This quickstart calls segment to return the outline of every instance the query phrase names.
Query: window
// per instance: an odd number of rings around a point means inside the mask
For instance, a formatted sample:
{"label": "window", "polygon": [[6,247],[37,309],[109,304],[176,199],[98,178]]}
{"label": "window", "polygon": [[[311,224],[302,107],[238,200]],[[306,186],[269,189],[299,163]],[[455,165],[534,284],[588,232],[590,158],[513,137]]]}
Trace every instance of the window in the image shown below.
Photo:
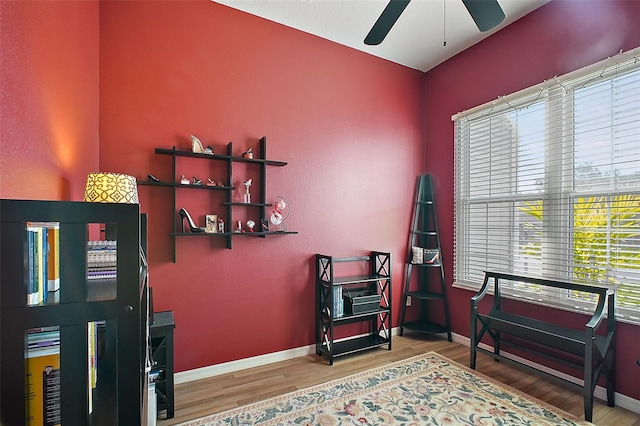
{"label": "window", "polygon": [[[455,130],[455,206],[454,285],[478,289],[486,270],[565,280],[611,284],[618,287],[617,313],[623,321],[640,322],[640,48],[595,65],[454,116]],[[586,309],[593,302],[584,295],[550,290],[519,283],[510,283],[510,293],[515,296],[576,310]]]}

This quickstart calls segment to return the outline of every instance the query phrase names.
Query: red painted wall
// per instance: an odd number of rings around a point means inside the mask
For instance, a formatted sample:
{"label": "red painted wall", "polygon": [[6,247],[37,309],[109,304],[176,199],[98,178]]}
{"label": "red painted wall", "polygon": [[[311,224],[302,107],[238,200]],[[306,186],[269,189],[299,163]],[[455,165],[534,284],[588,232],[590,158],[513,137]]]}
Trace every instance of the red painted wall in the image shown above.
{"label": "red painted wall", "polygon": [[[231,139],[239,152],[266,134],[270,157],[290,162],[288,166],[269,171],[268,196],[285,195],[293,205],[289,226],[301,234],[264,240],[236,239],[231,251],[215,240],[187,239],[177,241],[178,263],[171,263],[171,198],[166,191],[140,187],[142,209],[149,214],[151,275],[157,309],[173,309],[176,316],[176,370],[180,371],[313,343],[313,254],[319,252],[348,257],[375,249],[394,252],[395,308],[400,300],[405,249],[415,176],[425,170],[434,175],[447,277],[452,277],[453,215],[453,126],[449,117],[457,112],[640,45],[640,29],[632,24],[640,15],[640,3],[629,1],[575,2],[555,0],[425,75],[204,0],[197,2],[19,2],[0,0],[0,198],[81,200],[87,173],[99,168],[130,173],[143,178],[150,172],[164,179],[170,179],[170,161],[153,155],[153,147],[187,146],[191,132],[219,150]],[[618,346],[618,391],[638,399],[638,327],[619,323]],[[454,332],[468,336],[470,292],[449,287]],[[201,224],[205,213],[216,213],[216,204],[191,197],[180,199]],[[186,175],[196,166],[185,163],[182,167]],[[563,314],[568,322],[576,318]]]}
{"label": "red painted wall", "polygon": [[[149,214],[151,282],[156,310],[173,309],[176,320],[176,371],[181,371],[307,345],[314,343],[314,253],[353,257],[376,250],[392,251],[396,305],[400,300],[403,266],[416,177],[424,167],[423,90],[424,74],[206,0],[183,2],[101,2],[100,11],[100,167],[145,178],[148,172],[164,180],[172,180],[170,157],[154,155],[154,147],[190,149],[189,134],[194,134],[221,154],[229,141],[233,141],[235,156],[251,146],[256,150],[259,137],[267,136],[268,157],[290,163],[285,167],[268,169],[267,199],[283,194],[292,206],[287,228],[300,234],[262,239],[234,238],[232,251],[225,248],[221,239],[183,238],[177,240],[177,263],[171,263],[172,208],[170,190],[140,187],[141,210]],[[221,199],[183,191],[178,194],[178,208],[185,206],[197,222],[204,225],[204,214],[222,214]],[[203,179],[223,177],[218,168],[204,169],[192,161],[179,162],[178,173]],[[244,172],[239,171],[234,185],[239,186]]]}
{"label": "red painted wall", "polygon": [[97,1],[67,2],[1,1],[0,7],[0,198],[63,200],[82,200],[87,174],[98,168],[98,135],[99,7]]}
{"label": "red painted wall", "polygon": [[[453,114],[563,74],[633,48],[640,46],[640,2],[615,0],[582,2],[554,0],[544,6],[427,73],[425,83],[425,118],[426,140],[429,151],[426,162],[426,170],[434,175],[442,244],[448,280],[450,285],[453,277],[453,195],[454,128],[450,118]],[[616,391],[640,400],[640,370],[635,363],[640,356],[640,328],[629,324],[618,323],[616,367],[617,371]],[[451,313],[454,332],[469,336],[469,307],[471,292],[449,287]],[[522,305],[522,309],[530,309],[530,315],[557,316],[559,321],[576,322],[576,315]]]}

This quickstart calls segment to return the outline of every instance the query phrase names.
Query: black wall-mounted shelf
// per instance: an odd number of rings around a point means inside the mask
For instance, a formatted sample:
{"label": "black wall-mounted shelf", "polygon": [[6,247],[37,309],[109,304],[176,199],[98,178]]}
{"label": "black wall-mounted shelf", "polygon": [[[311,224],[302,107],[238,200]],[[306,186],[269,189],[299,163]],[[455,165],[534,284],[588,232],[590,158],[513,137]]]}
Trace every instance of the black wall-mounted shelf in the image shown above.
{"label": "black wall-mounted shelf", "polygon": [[[266,209],[273,205],[266,202],[266,167],[281,167],[286,166],[287,162],[266,159],[266,137],[262,137],[259,141],[259,158],[248,158],[232,155],[233,149],[232,142],[227,143],[226,155],[196,153],[189,151],[178,150],[174,147],[170,149],[164,148],[155,148],[155,154],[172,156],[172,172],[173,182],[161,182],[139,181],[138,184],[153,187],[171,188],[172,194],[172,213],[174,217],[173,228],[169,235],[173,240],[173,246],[172,261],[176,263],[176,238],[189,237],[224,238],[228,249],[232,249],[232,241],[234,237],[242,237],[246,236],[264,238],[269,235],[275,235],[298,234],[293,231],[277,231],[233,232],[232,227],[234,223],[233,216],[233,208],[251,208],[258,209],[258,219],[255,226],[259,229],[266,217]],[[176,200],[176,192],[184,190],[199,190],[222,191],[226,192],[226,200],[220,203],[225,207],[224,215],[226,219],[225,226],[227,232],[219,233],[202,233],[180,232],[181,227]],[[201,185],[185,184],[178,183],[179,177],[177,171],[177,161],[179,157],[222,162],[226,165],[226,186],[208,186],[205,182]],[[233,163],[239,163],[252,164],[259,168],[259,203],[245,203],[233,201],[233,192],[238,187],[232,186],[233,178]]]}

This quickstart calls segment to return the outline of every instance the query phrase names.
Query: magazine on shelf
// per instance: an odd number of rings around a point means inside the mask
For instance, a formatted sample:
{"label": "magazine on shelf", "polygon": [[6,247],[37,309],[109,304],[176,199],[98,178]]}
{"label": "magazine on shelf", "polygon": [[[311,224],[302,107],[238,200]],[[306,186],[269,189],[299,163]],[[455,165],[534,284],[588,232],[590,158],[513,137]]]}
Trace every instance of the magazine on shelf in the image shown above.
{"label": "magazine on shelf", "polygon": [[59,345],[56,345],[47,347],[28,349],[27,356],[27,425],[42,426],[56,426],[61,424],[60,415],[60,349]]}

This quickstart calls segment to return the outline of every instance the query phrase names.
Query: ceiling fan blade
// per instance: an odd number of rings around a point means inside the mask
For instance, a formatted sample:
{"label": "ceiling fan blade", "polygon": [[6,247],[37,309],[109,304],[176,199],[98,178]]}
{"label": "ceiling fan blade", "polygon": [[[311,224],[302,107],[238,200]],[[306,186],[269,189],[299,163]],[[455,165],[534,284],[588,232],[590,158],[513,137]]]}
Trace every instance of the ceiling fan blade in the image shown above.
{"label": "ceiling fan blade", "polygon": [[481,32],[485,32],[492,29],[503,21],[505,17],[505,13],[499,4],[497,0],[462,0],[469,13]]}
{"label": "ceiling fan blade", "polygon": [[369,32],[364,41],[365,45],[379,45],[387,35],[408,4],[410,0],[390,0],[380,16]]}

